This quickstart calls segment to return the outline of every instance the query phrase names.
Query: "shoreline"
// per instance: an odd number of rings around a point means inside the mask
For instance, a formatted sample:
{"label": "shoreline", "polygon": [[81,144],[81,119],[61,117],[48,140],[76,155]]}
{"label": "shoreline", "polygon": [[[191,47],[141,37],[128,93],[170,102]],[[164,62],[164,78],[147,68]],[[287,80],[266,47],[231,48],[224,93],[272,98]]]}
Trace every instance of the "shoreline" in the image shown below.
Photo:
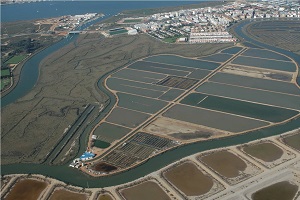
{"label": "shoreline", "polygon": [[[101,79],[102,78],[98,79],[101,80]],[[148,161],[149,160],[145,161],[148,162]],[[100,84],[102,84],[101,82]]]}
{"label": "shoreline", "polygon": [[[97,190],[97,191],[102,189],[107,190],[115,189],[117,193],[118,189],[118,188],[127,187],[128,185],[147,180],[150,178],[156,177],[167,170],[170,169],[178,164],[188,161],[189,162],[194,162],[192,161],[194,160],[190,158],[198,157],[200,155],[206,154],[212,152],[241,147],[242,146],[256,143],[264,141],[280,140],[280,142],[283,137],[295,135],[300,130],[299,128],[288,131],[281,134],[254,140],[246,143],[233,145],[219,148],[202,151],[184,157],[163,167],[148,174],[139,178],[135,179],[131,181],[120,184],[102,187],[94,187],[88,188],[88,192],[90,190],[94,191]],[[71,188],[75,188],[80,189],[84,187],[76,185],[66,182],[62,181],[62,180],[41,174],[34,174],[15,173],[13,174],[8,174],[3,176],[4,178],[6,177],[10,177],[11,179],[7,185],[3,188],[4,194],[8,191],[4,190],[11,185],[12,179],[16,180],[17,179],[26,177],[30,178],[34,178],[38,177],[42,178],[51,182],[55,182],[55,185],[59,185],[61,184],[66,186],[70,186]],[[292,150],[297,152],[298,151],[293,148],[288,146],[288,148],[292,149]],[[280,166],[282,163],[278,165]],[[284,146],[286,146],[285,143]],[[269,170],[271,169],[266,169]]]}
{"label": "shoreline", "polygon": [[[65,38],[62,38],[50,44],[41,49],[36,52],[32,54],[27,57],[19,63],[16,66],[13,72],[13,76],[12,77],[13,81],[11,86],[3,91],[1,93],[1,98],[5,97],[7,95],[11,92],[12,92],[14,88],[18,85],[19,81],[23,68],[23,67],[29,59],[30,59],[34,56],[43,51],[49,47],[59,42]],[[40,66],[39,65],[38,70],[40,70]],[[17,73],[16,75],[14,74]]]}
{"label": "shoreline", "polygon": [[[289,55],[285,54],[286,53],[279,52],[273,49],[276,49],[281,51],[290,52],[293,56],[293,54],[299,57],[300,58],[300,55],[297,53],[278,46],[274,46],[271,44],[262,41],[257,38],[250,33],[249,32],[249,26],[251,26],[251,24],[259,22],[279,20],[284,21],[289,21],[300,20],[300,18],[273,18],[269,19],[256,19],[254,20],[250,19],[246,19],[239,22],[229,27],[230,32],[236,37],[243,43],[245,42],[248,43],[252,44],[256,46],[261,47],[264,49],[268,49],[270,51],[272,51],[283,55],[291,59],[296,65],[296,70],[297,74],[295,78],[293,81],[298,88],[300,88],[300,59],[295,59]],[[248,22],[242,29],[243,34],[244,34],[252,40],[253,40],[260,44],[255,44],[251,41],[247,41],[241,36],[236,33],[236,27],[240,25],[238,24]],[[263,46],[271,47],[272,49],[269,49],[265,47]]]}

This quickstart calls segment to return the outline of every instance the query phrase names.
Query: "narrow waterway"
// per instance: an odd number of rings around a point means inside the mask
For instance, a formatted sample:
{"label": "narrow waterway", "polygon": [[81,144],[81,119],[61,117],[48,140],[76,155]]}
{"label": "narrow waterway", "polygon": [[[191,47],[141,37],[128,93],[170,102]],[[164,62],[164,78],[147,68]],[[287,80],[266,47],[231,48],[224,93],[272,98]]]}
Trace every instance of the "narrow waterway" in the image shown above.
{"label": "narrow waterway", "polygon": [[[125,183],[144,176],[180,159],[193,154],[212,149],[229,146],[246,143],[255,140],[279,134],[298,128],[300,123],[300,117],[285,124],[263,129],[258,131],[256,131],[241,135],[215,140],[200,142],[195,143],[179,147],[175,149],[171,150],[152,158],[143,164],[125,172],[110,176],[107,177],[95,178],[82,173],[78,170],[70,168],[66,165],[60,166],[51,166],[43,164],[23,164],[1,165],[2,175],[8,174],[21,173],[42,174],[65,182],[74,185],[85,187],[105,187]],[[277,51],[277,48],[268,48],[269,46],[256,41],[250,38],[242,32],[242,28],[251,22],[246,21],[239,24],[235,29],[237,34],[244,38],[247,41],[252,43],[274,51]],[[298,61],[300,61],[299,56],[287,51],[281,50],[277,52],[285,54]],[[109,94],[109,95],[112,100],[106,110],[109,110],[113,106],[115,101],[113,95]],[[103,77],[99,80],[98,85],[99,89],[106,91],[102,84]],[[81,146],[85,145],[84,141]]]}
{"label": "narrow waterway", "polygon": [[[298,65],[299,68],[300,66],[300,55],[294,53],[290,51],[272,46],[261,42],[254,39],[250,37],[246,34],[246,30],[243,28],[251,22],[264,21],[259,19],[258,20],[252,21],[244,21],[239,24],[235,29],[235,32],[242,38],[247,42],[249,42],[255,45],[257,45],[266,49],[272,50],[279,53],[283,54],[293,59]],[[300,69],[298,72],[297,80],[296,80],[298,85],[300,85]],[[298,19],[288,19],[291,20],[300,20],[299,17]]]}
{"label": "narrow waterway", "polygon": [[[71,43],[76,41],[78,37],[78,35],[73,35],[67,37],[37,53],[25,62],[23,66],[21,71],[19,80],[15,88],[5,96],[1,97],[1,107],[3,107],[16,101],[31,91],[37,82],[39,75],[39,65],[44,58]],[[88,22],[77,28],[76,30],[83,30],[92,25],[92,24],[104,19],[105,17],[101,18],[99,18],[93,21]]]}

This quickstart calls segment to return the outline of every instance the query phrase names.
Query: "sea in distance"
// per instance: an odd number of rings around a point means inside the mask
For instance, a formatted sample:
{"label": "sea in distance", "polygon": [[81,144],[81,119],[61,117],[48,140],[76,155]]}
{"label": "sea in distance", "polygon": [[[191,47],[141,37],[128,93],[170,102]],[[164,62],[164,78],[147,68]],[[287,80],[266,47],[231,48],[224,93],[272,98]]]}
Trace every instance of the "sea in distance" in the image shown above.
{"label": "sea in distance", "polygon": [[154,8],[169,7],[185,5],[192,4],[198,4],[206,0],[196,1],[49,1],[17,4],[1,5],[1,22],[9,22],[21,20],[30,20],[55,17],[67,15],[73,15],[89,13],[102,13],[106,15],[114,15],[122,11],[127,10],[132,10],[150,8]]}

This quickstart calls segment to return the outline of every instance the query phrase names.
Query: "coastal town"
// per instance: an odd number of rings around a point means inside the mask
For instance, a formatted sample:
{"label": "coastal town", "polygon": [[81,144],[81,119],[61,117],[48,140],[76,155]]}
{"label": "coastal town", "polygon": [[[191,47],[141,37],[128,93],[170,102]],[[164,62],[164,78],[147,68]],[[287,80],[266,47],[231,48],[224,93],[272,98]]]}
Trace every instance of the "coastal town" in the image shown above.
{"label": "coastal town", "polygon": [[300,4],[296,1],[266,1],[252,2],[234,1],[221,6],[199,8],[182,10],[170,12],[153,14],[153,15],[146,17],[140,17],[124,18],[116,23],[125,27],[103,31],[103,34],[109,37],[114,35],[127,33],[131,35],[141,33],[145,33],[164,42],[175,43],[215,43],[236,42],[236,39],[228,31],[228,27],[242,20],[249,19],[251,20],[267,18],[271,19],[276,18],[295,18],[300,17]]}
{"label": "coastal town", "polygon": [[[204,0],[200,2],[178,1],[135,2],[125,1],[75,1],[53,2],[46,0],[1,0],[1,9],[6,9],[4,17],[13,12],[1,25],[1,171],[1,199],[10,200],[39,199],[52,200],[68,199],[77,200],[150,200],[156,199],[175,200],[297,200],[300,196],[300,30],[300,0],[234,0],[214,1]],[[51,10],[57,14],[50,16]],[[50,4],[53,9],[48,11]]]}

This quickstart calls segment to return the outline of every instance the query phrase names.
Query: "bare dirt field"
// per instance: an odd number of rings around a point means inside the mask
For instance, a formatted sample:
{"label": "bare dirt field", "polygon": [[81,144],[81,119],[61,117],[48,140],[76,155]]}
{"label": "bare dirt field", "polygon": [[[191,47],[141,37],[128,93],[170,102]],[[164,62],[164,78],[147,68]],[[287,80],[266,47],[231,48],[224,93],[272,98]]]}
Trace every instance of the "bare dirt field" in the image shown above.
{"label": "bare dirt field", "polygon": [[246,169],[247,165],[245,162],[235,155],[227,151],[218,151],[203,157],[200,159],[216,171],[222,175],[226,177],[230,178],[238,176],[240,171],[244,171]]}
{"label": "bare dirt field", "polygon": [[266,162],[271,162],[276,160],[280,158],[283,154],[283,150],[281,149],[277,146],[271,143],[267,142],[265,143],[261,143],[244,147],[243,150],[248,154],[262,160]]}
{"label": "bare dirt field", "polygon": [[63,189],[57,189],[59,190],[55,190],[51,195],[49,199],[50,200],[64,200],[68,199],[77,200],[85,200],[87,199],[87,195],[85,194],[73,192]]}
{"label": "bare dirt field", "polygon": [[147,181],[135,186],[125,189],[119,192],[125,197],[126,200],[154,200],[152,199],[159,200],[170,200],[170,198],[155,182],[151,181]]}
{"label": "bare dirt field", "polygon": [[227,135],[223,132],[214,130],[202,127],[195,124],[190,123],[164,117],[159,117],[154,121],[147,126],[144,130],[148,132],[153,134],[165,136],[170,137],[174,139],[186,141],[186,140],[201,139],[206,139],[212,137],[217,137]]}
{"label": "bare dirt field", "polygon": [[42,192],[47,186],[47,183],[45,182],[40,181],[36,180],[24,179],[26,180],[21,180],[14,185],[12,189],[9,193],[4,199],[7,200],[34,200],[38,199],[38,198]]}
{"label": "bare dirt field", "polygon": [[248,67],[242,66],[232,65],[228,65],[222,69],[223,72],[232,74],[246,76],[256,78],[261,78],[265,79],[278,80],[290,82],[292,79],[292,73],[282,72],[277,71],[277,72],[271,70],[265,69],[261,69]]}
{"label": "bare dirt field", "polygon": [[164,173],[164,175],[168,181],[169,181],[185,194],[188,196],[197,196],[202,195],[208,192],[209,192],[213,185],[213,182],[211,178],[207,175],[206,175],[198,169],[196,165],[190,162],[185,163],[181,164],[180,165],[170,169]]}
{"label": "bare dirt field", "polygon": [[104,195],[100,195],[97,199],[98,200],[113,200],[113,199],[110,195],[106,194],[102,194]]}
{"label": "bare dirt field", "polygon": [[288,136],[283,139],[284,143],[285,143],[289,146],[291,146],[291,147],[296,149],[300,151],[300,132],[296,134],[291,136]]}
{"label": "bare dirt field", "polygon": [[295,195],[296,195],[298,188],[298,186],[291,183],[287,181],[283,181],[283,182],[276,183],[260,190],[256,192],[252,195],[252,199],[255,200],[293,200]]}

